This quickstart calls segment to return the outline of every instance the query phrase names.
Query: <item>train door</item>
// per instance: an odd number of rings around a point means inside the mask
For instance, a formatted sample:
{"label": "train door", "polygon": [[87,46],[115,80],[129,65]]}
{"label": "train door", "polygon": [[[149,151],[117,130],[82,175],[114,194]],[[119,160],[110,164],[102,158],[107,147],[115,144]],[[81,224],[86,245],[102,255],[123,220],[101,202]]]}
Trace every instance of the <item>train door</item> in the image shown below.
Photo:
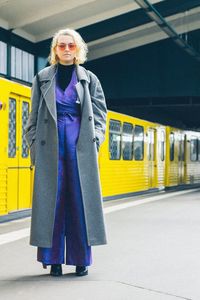
{"label": "train door", "polygon": [[149,186],[149,188],[155,188],[157,185],[157,134],[156,129],[150,128],[149,127],[147,134],[148,138],[147,145],[147,150],[148,168]]}
{"label": "train door", "polygon": [[179,134],[179,140],[178,151],[178,184],[183,184],[185,183],[186,169],[185,153],[186,147],[186,135],[182,134]]}
{"label": "train door", "polygon": [[29,155],[28,146],[24,138],[24,128],[28,119],[30,100],[27,98],[11,93],[8,102],[8,141],[7,145],[8,163],[8,212],[30,207],[31,191],[30,187],[31,183],[30,178],[31,174],[30,165],[30,160]]}

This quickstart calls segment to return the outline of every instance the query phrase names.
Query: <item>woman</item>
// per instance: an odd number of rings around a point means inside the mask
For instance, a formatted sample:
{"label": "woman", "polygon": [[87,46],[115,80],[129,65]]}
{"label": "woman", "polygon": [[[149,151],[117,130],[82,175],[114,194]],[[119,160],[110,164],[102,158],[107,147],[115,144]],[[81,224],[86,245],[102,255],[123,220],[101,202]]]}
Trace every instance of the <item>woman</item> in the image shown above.
{"label": "woman", "polygon": [[[99,148],[105,138],[107,109],[104,94],[100,82],[95,74],[81,66],[86,60],[87,46],[78,32],[71,29],[58,31],[53,37],[50,56],[50,66],[43,69],[34,77],[32,89],[32,108],[25,131],[25,137],[30,148],[31,162],[35,166],[31,224],[30,244],[38,247],[37,260],[42,263],[44,268],[51,264],[50,274],[54,276],[62,276],[62,264],[77,266],[75,275],[82,276],[88,274],[88,266],[92,264],[91,246],[107,244],[104,218],[102,206],[102,199],[98,165],[98,154]],[[66,262],[64,256],[66,250]]]}

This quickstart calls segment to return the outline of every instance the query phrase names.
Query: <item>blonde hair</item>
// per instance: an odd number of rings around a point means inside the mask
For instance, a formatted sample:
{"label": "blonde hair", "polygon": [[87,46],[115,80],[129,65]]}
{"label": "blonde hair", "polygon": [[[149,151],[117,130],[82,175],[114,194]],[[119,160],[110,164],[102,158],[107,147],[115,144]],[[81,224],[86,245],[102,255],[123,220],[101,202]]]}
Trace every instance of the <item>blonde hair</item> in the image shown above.
{"label": "blonde hair", "polygon": [[67,28],[68,29],[64,29],[60,30],[54,34],[51,45],[51,48],[49,58],[48,58],[51,65],[56,64],[59,60],[55,52],[56,44],[57,46],[58,37],[62,35],[67,35],[72,37],[77,47],[76,50],[76,55],[74,63],[77,64],[83,64],[87,59],[88,48],[86,43],[84,41],[79,33],[73,29]]}

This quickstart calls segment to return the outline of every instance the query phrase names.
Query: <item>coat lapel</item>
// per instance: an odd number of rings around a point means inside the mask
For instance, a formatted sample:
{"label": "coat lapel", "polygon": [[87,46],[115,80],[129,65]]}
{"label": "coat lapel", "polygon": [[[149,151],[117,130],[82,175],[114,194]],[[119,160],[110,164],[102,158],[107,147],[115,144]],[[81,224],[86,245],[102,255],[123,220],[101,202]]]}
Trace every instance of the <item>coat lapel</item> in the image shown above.
{"label": "coat lapel", "polygon": [[[57,121],[56,100],[56,93],[55,95],[56,81],[57,65],[58,64],[50,66],[48,72],[44,78],[41,76],[40,80],[41,82],[40,87],[43,97],[45,100],[47,107],[49,111],[56,123],[57,125]],[[85,68],[81,66],[77,65],[75,66],[76,70],[78,81],[75,87],[80,101],[81,109],[82,110],[83,103],[84,99],[84,89],[83,85],[81,81],[85,81],[90,82],[90,79],[88,74]]]}
{"label": "coat lapel", "polygon": [[56,103],[55,94],[56,75],[57,71],[57,65],[52,65],[49,69],[47,74],[43,77],[41,76],[40,82],[41,80],[40,88],[44,99],[46,103],[47,107],[49,111],[56,123],[57,123]]}
{"label": "coat lapel", "polygon": [[81,109],[81,111],[83,107],[84,95],[84,89],[83,85],[81,81],[84,80],[88,82],[90,82],[90,79],[88,74],[85,68],[81,67],[83,66],[76,65],[76,70],[78,81],[76,85],[75,86],[77,91],[78,97],[80,101]]}

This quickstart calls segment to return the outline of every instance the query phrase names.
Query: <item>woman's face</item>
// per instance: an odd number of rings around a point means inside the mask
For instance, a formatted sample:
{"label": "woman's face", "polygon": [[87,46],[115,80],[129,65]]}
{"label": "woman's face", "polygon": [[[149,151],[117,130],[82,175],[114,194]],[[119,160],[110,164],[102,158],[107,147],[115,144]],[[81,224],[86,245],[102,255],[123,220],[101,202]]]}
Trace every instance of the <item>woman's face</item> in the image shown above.
{"label": "woman's face", "polygon": [[55,48],[55,52],[57,56],[60,63],[64,65],[68,65],[73,64],[74,60],[74,58],[76,55],[76,45],[73,38],[71,36],[65,35],[60,35],[58,38],[57,44]]}

